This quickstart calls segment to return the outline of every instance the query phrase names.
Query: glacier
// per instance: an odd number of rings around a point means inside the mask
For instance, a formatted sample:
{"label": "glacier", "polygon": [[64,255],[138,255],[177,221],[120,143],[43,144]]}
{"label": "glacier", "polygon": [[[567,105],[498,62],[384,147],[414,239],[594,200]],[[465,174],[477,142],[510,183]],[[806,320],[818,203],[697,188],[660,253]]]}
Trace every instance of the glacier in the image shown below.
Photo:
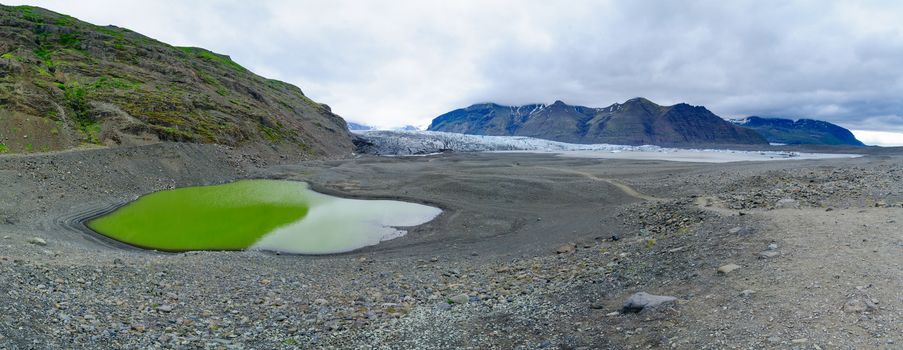
{"label": "glacier", "polygon": [[391,130],[376,130],[360,131],[356,130],[357,139],[355,143],[360,152],[368,154],[388,156],[407,156],[428,155],[446,152],[522,152],[553,153],[569,157],[633,159],[684,161],[699,162],[717,162],[800,159],[846,158],[860,156],[849,154],[806,153],[789,151],[747,151],[723,149],[691,149],[669,148],[652,145],[574,144],[520,136],[488,136],[429,131]]}

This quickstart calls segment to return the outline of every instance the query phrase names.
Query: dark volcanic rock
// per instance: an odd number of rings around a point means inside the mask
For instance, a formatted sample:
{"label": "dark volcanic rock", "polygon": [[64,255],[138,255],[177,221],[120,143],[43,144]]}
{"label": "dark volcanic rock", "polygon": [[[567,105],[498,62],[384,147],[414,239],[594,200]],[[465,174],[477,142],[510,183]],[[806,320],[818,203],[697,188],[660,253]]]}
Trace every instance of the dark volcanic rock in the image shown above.
{"label": "dark volcanic rock", "polygon": [[633,145],[650,144],[668,146],[681,145],[736,144],[765,144],[766,140],[753,131],[735,126],[700,106],[692,106],[683,103],[672,106],[661,106],[643,98],[635,98],[623,103],[601,108],[573,106],[557,101],[551,105],[537,104],[521,106],[503,106],[491,103],[473,105],[444,114],[434,119],[428,130],[481,135],[514,136],[526,136],[572,143],[600,143]]}
{"label": "dark volcanic rock", "polygon": [[744,119],[732,120],[734,124],[754,130],[773,143],[794,144],[813,144],[842,145],[865,146],[849,130],[834,124],[824,121],[808,119],[795,120],[779,118],[767,118],[752,116]]}

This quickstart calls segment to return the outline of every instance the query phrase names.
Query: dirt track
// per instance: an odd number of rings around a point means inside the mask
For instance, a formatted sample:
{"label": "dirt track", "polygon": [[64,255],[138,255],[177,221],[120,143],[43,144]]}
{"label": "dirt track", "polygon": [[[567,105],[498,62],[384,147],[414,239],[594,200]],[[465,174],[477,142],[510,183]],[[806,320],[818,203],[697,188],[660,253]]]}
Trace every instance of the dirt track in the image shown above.
{"label": "dirt track", "polygon": [[[533,154],[465,154],[402,158],[369,158],[276,165],[280,160],[209,146],[163,144],[149,147],[70,152],[38,156],[0,157],[0,277],[0,348],[113,347],[348,347],[425,348],[650,347],[703,348],[813,347],[834,348],[893,347],[900,342],[902,297],[892,288],[901,284],[899,231],[903,197],[901,158],[878,155],[859,159],[714,164],[566,158]],[[321,192],[352,197],[405,199],[440,206],[445,212],[433,222],[410,230],[407,236],[353,253],[322,257],[285,256],[256,252],[208,252],[162,255],[101,245],[71,227],[81,216],[163,188],[226,182],[251,176],[306,181]],[[609,316],[630,293],[642,290],[679,297],[677,306],[654,314]],[[837,312],[857,292],[879,300],[877,309]],[[726,277],[715,274],[714,269],[730,261],[744,267]],[[772,241],[781,253],[772,259],[755,258]],[[824,259],[833,257],[857,262],[822,269]],[[464,293],[471,300],[465,305],[449,305],[445,299]],[[835,242],[864,235],[865,243],[852,240],[840,247]],[[576,243],[562,255],[554,251],[567,242]],[[795,199],[783,209],[774,209],[778,200]],[[47,240],[47,246],[27,242],[35,236]],[[744,289],[756,290],[752,297],[736,297]]]}

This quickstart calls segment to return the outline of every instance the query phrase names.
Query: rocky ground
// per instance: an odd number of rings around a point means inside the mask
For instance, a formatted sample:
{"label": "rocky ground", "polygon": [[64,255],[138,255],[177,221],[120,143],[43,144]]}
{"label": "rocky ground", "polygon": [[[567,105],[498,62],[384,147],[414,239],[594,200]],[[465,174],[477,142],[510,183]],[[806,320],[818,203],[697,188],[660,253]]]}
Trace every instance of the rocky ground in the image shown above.
{"label": "rocky ground", "polygon": [[[903,214],[903,159],[896,156],[871,156],[858,159],[715,164],[565,158],[531,154],[468,154],[292,163],[213,146],[165,144],[153,146],[0,158],[0,308],[0,349],[86,348],[437,348],[534,348],[823,349],[899,348],[903,338],[903,236],[899,235]],[[438,205],[445,212],[431,223],[410,230],[407,236],[353,253],[319,257],[280,255],[264,252],[199,252],[167,254],[114,247],[78,230],[79,217],[163,188],[226,182],[248,176],[304,180],[320,191],[354,197],[396,198]],[[623,303],[636,292],[675,297],[674,301],[636,313],[622,313]]]}

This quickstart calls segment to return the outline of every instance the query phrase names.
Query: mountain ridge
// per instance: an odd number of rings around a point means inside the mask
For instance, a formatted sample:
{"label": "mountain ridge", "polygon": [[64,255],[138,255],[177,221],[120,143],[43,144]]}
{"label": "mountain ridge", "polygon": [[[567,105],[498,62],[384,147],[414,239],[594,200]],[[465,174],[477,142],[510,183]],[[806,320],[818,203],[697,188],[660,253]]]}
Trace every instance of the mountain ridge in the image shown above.
{"label": "mountain ridge", "polygon": [[749,116],[745,118],[730,120],[733,124],[755,130],[772,143],[793,144],[815,144],[838,145],[866,146],[847,129],[826,121],[805,118],[793,119],[774,117]]}
{"label": "mountain ridge", "polygon": [[506,106],[490,102],[476,104],[440,115],[433,120],[428,130],[481,135],[508,136],[527,136],[572,143],[604,143],[634,145],[644,144],[669,145],[744,144],[767,144],[766,140],[753,131],[738,127],[710,112],[704,107],[681,103],[670,106],[661,106],[645,98],[639,97],[604,107],[589,107],[567,104],[559,100],[549,104],[530,104],[519,106]]}
{"label": "mountain ridge", "polygon": [[312,157],[332,157],[349,154],[352,148],[351,137],[344,120],[332,112],[329,106],[312,101],[296,86],[276,80],[260,77],[223,55],[201,48],[172,46],[124,28],[94,25],[66,15],[31,6],[0,6],[0,148],[0,152],[27,152],[61,150],[91,144],[111,146],[138,145],[167,141],[206,143],[267,148]]}

